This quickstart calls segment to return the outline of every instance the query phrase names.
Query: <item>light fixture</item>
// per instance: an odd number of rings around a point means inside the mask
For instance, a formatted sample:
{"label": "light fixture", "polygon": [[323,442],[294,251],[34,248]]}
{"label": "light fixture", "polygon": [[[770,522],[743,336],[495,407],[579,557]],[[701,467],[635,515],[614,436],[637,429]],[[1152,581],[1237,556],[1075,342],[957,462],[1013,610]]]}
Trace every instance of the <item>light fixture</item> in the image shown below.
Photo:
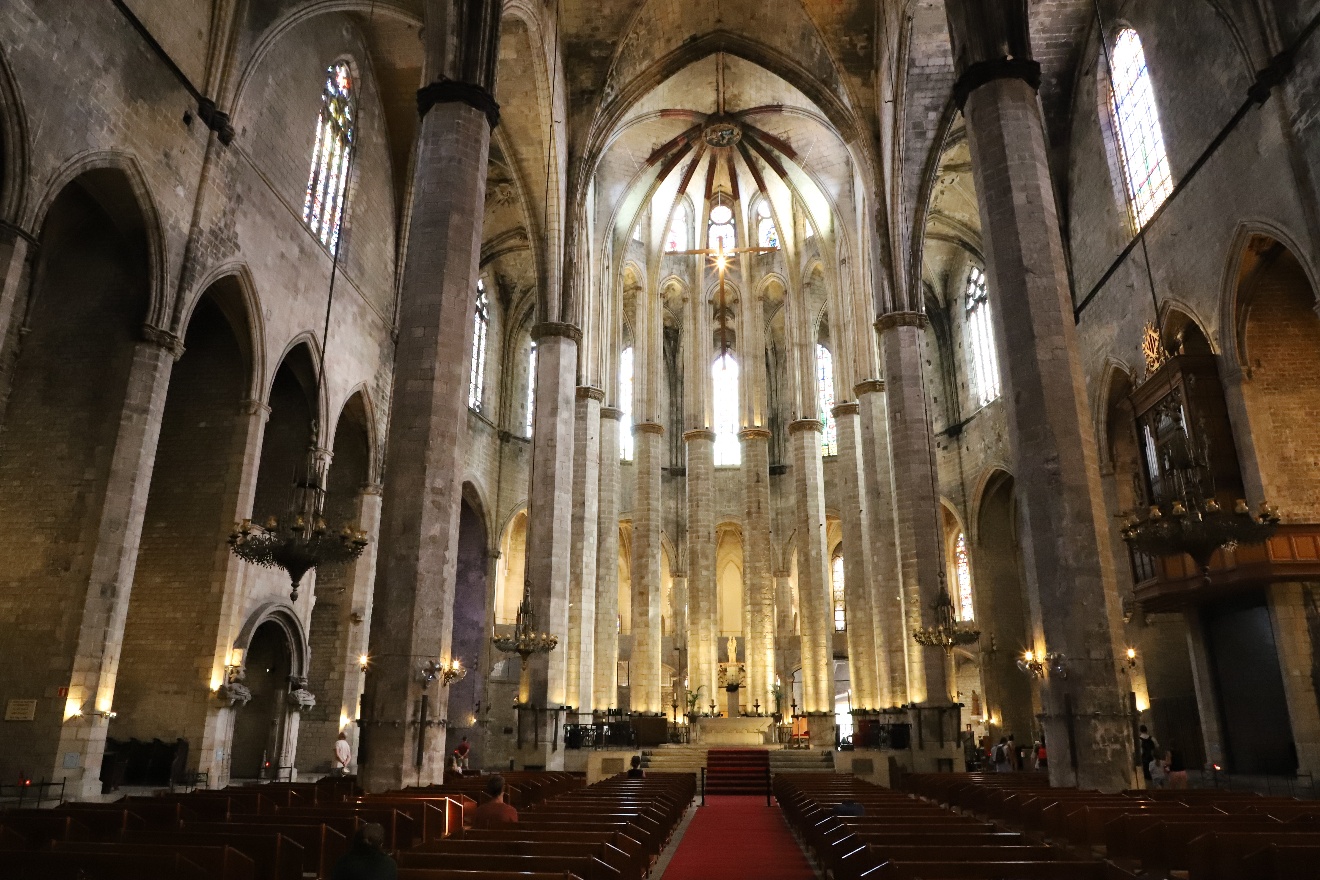
{"label": "light fixture", "polygon": [[359,664],[361,672],[366,672],[369,664],[369,656],[365,653],[360,655],[359,660]]}
{"label": "light fixture", "polygon": [[979,640],[981,634],[979,629],[961,623],[955,618],[953,602],[945,584],[944,572],[940,572],[940,593],[932,607],[935,612],[935,626],[913,630],[913,639],[925,647],[941,648],[949,654],[957,647],[971,644]]}
{"label": "light fixture", "polygon": [[1019,670],[1033,678],[1042,679],[1049,675],[1060,678],[1066,678],[1068,673],[1066,657],[1063,653],[1051,653],[1041,654],[1031,650],[1026,650],[1017,662]]}
{"label": "light fixture", "polygon": [[[247,519],[239,523],[229,537],[228,543],[235,556],[252,564],[285,570],[290,580],[292,601],[298,600],[300,583],[307,572],[331,565],[342,565],[358,558],[368,545],[367,533],[348,523],[336,530],[323,519],[326,496],[326,462],[318,453],[316,446],[317,426],[313,419],[309,447],[302,471],[295,479],[288,507],[282,516],[269,515],[260,526]],[[312,399],[319,399],[328,349],[331,312],[343,235],[338,235],[334,245],[321,350]],[[343,173],[350,179],[357,153],[351,146]],[[348,202],[346,194],[340,210],[341,218],[347,214]]]}
{"label": "light fixture", "polygon": [[245,671],[243,663],[245,655],[244,648],[235,647],[231,649],[230,656],[224,668],[225,680],[215,691],[217,697],[231,708],[246,705],[252,698],[251,690],[245,684]]}
{"label": "light fixture", "polygon": [[447,686],[463,679],[466,675],[466,669],[461,665],[461,661],[456,657],[448,661],[441,661],[440,668],[440,677],[442,685]]}
{"label": "light fixture", "polygon": [[1129,646],[1125,651],[1126,663],[1129,669],[1135,669],[1137,665],[1137,653],[1135,649]]}
{"label": "light fixture", "polygon": [[1043,678],[1045,673],[1044,664],[1037,657],[1034,651],[1028,649],[1017,662],[1018,669],[1034,678]]}
{"label": "light fixture", "polygon": [[517,611],[513,632],[506,635],[496,635],[491,638],[495,648],[504,653],[520,655],[521,662],[520,700],[525,699],[529,691],[528,664],[532,655],[548,653],[556,648],[558,643],[558,636],[544,632],[537,631],[535,614],[532,605],[529,585],[525,584],[523,596]]}

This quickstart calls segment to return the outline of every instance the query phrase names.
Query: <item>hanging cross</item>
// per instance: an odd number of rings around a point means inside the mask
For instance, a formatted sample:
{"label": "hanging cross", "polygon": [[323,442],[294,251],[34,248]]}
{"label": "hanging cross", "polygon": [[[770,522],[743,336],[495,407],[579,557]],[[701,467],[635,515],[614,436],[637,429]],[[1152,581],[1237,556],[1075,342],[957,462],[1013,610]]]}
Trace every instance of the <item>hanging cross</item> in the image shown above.
{"label": "hanging cross", "polygon": [[718,248],[696,249],[671,252],[678,255],[703,255],[711,258],[711,264],[718,276],[719,329],[721,344],[721,355],[727,353],[729,348],[728,341],[729,330],[727,320],[728,313],[726,298],[726,276],[731,260],[732,255],[742,253],[761,253],[779,251],[779,247],[757,247],[724,249],[724,237],[717,238]]}

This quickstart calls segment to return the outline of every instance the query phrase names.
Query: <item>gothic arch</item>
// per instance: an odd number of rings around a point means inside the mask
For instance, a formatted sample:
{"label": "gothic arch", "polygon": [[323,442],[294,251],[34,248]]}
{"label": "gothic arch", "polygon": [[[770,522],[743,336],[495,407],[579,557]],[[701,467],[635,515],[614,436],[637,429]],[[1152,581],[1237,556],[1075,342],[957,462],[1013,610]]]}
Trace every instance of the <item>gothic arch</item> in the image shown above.
{"label": "gothic arch", "polygon": [[1246,255],[1253,240],[1258,237],[1272,238],[1288,249],[1301,264],[1313,291],[1320,290],[1317,280],[1320,276],[1307,251],[1299,245],[1298,240],[1282,227],[1268,220],[1255,219],[1241,222],[1231,239],[1222,282],[1221,294],[1219,342],[1224,364],[1231,365],[1249,375],[1250,367],[1247,363],[1244,343],[1247,313],[1251,304],[1243,299],[1242,274]]}
{"label": "gothic arch", "polygon": [[327,384],[324,376],[320,374],[322,352],[319,340],[312,331],[303,331],[287,343],[278,358],[273,361],[274,369],[264,381],[264,390],[260,399],[268,401],[273,390],[273,386],[280,369],[291,361],[302,350],[310,365],[309,376],[299,377],[304,383],[310,383],[308,390],[319,434],[314,440],[322,445],[327,445],[333,428],[327,425],[327,415],[330,409]]}
{"label": "gothic arch", "polygon": [[274,601],[260,605],[250,613],[234,638],[231,647],[246,652],[257,629],[265,623],[274,623],[285,633],[293,650],[292,657],[292,674],[300,677],[305,676],[308,666],[308,657],[306,633],[296,610],[289,603],[282,601]]}
{"label": "gothic arch", "polygon": [[161,328],[168,325],[170,293],[167,288],[168,257],[165,233],[148,180],[137,159],[130,154],[116,151],[101,151],[81,154],[69,160],[55,173],[38,202],[29,205],[29,214],[21,225],[30,229],[42,229],[52,206],[71,184],[78,183],[116,223],[129,224],[122,232],[142,236],[147,254],[149,304],[144,323]]}
{"label": "gothic arch", "polygon": [[27,195],[29,167],[29,135],[24,105],[11,67],[4,52],[0,50],[0,220],[15,224],[21,224]]}
{"label": "gothic arch", "polygon": [[206,295],[210,295],[226,316],[238,339],[249,368],[249,375],[245,377],[249,388],[248,397],[253,400],[264,400],[265,352],[265,329],[264,316],[251,271],[245,263],[227,263],[212,270],[189,292],[177,302],[176,316],[171,326],[173,332],[182,339],[198,305]]}

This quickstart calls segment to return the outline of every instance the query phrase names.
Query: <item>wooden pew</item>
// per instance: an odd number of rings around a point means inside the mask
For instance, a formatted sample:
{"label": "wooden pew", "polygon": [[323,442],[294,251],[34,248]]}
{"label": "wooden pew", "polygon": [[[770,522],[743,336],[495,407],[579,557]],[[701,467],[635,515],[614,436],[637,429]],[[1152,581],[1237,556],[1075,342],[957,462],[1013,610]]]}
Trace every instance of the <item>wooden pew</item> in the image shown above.
{"label": "wooden pew", "polygon": [[445,857],[460,856],[495,857],[500,856],[543,856],[593,858],[598,859],[614,870],[606,876],[623,880],[642,880],[648,866],[644,860],[636,860],[609,844],[518,840],[515,835],[503,840],[487,841],[464,839],[445,840],[429,845],[425,852],[414,850],[398,854],[398,861],[401,866],[417,867],[442,866],[449,864]]}
{"label": "wooden pew", "polygon": [[1320,849],[1307,846],[1295,846],[1280,844],[1272,844],[1242,860],[1242,877],[1249,877],[1253,880],[1320,880]]}
{"label": "wooden pew", "polygon": [[1014,880],[1107,880],[1111,876],[1104,863],[1079,861],[1030,862],[1003,862],[990,866],[980,863],[927,861],[923,862],[905,862],[889,861],[862,875],[863,880],[1000,880],[1005,877]]}
{"label": "wooden pew", "polygon": [[186,846],[230,846],[252,859],[255,864],[258,880],[302,880],[304,867],[305,851],[301,845],[283,834],[263,829],[259,832],[192,830],[186,828],[178,831],[142,831],[125,833],[120,840],[129,843],[135,843]]}
{"label": "wooden pew", "polygon": [[198,866],[179,854],[148,855],[133,853],[99,853],[44,851],[24,851],[5,854],[5,880],[81,880],[85,877],[94,877],[98,880],[142,880],[147,877],[156,880],[208,880],[208,875]]}
{"label": "wooden pew", "polygon": [[566,871],[584,880],[619,880],[620,872],[595,856],[465,855],[467,854],[404,852],[398,856],[400,868],[476,871],[503,871],[533,873],[556,873],[562,876]]}
{"label": "wooden pew", "polygon": [[1320,833],[1289,829],[1286,825],[1276,829],[1264,830],[1232,830],[1214,831],[1200,835],[1188,843],[1186,861],[1189,880],[1233,880],[1256,876],[1246,870],[1245,863],[1249,857],[1270,846],[1290,847],[1310,849],[1320,858]]}
{"label": "wooden pew", "polygon": [[236,849],[227,845],[213,846],[187,846],[176,843],[167,844],[62,842],[56,845],[55,852],[87,853],[134,854],[146,856],[179,855],[196,865],[212,880],[257,880],[256,866],[253,860]]}
{"label": "wooden pew", "polygon": [[400,868],[398,872],[398,880],[584,880],[574,874],[562,872],[547,873],[537,872],[489,871],[410,869]]}

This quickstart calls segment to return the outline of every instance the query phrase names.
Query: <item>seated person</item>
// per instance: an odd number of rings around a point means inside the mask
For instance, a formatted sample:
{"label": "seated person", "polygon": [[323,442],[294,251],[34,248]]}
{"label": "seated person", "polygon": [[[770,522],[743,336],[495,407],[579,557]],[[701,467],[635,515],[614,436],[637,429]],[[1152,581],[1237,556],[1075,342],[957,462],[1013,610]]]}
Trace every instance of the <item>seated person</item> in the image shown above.
{"label": "seated person", "polygon": [[631,767],[627,772],[627,778],[644,778],[645,774],[641,767],[641,757],[634,755],[631,760]]}
{"label": "seated person", "polygon": [[833,815],[843,817],[860,817],[865,815],[865,809],[863,805],[851,799],[847,799],[833,806],[832,811]]}
{"label": "seated person", "polygon": [[397,880],[397,870],[395,862],[384,850],[385,835],[383,826],[376,823],[367,823],[360,828],[354,836],[351,848],[336,864],[330,876],[332,880]]}
{"label": "seated person", "polygon": [[504,800],[504,781],[502,776],[495,775],[490,777],[486,787],[487,799],[473,811],[472,828],[480,830],[490,830],[502,828],[519,823],[518,811]]}

